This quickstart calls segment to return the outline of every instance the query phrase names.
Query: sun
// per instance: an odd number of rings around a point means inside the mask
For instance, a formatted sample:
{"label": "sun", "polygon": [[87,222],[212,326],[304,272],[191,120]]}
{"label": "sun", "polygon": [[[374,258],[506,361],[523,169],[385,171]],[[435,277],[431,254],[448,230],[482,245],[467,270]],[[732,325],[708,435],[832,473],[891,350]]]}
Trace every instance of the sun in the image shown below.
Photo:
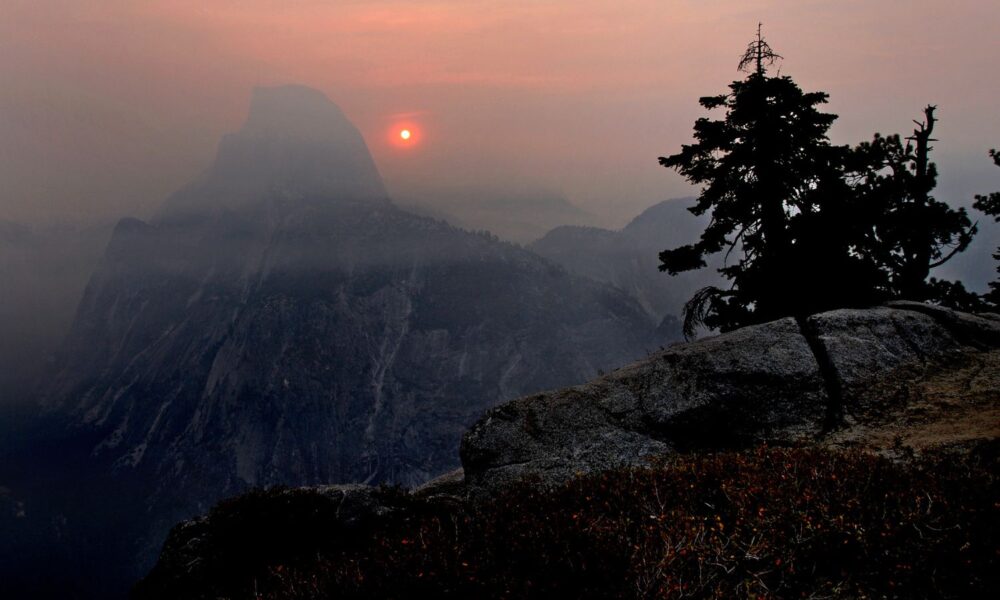
{"label": "sun", "polygon": [[403,151],[408,151],[418,147],[425,141],[423,129],[420,125],[411,121],[397,121],[385,130],[386,139],[391,146]]}

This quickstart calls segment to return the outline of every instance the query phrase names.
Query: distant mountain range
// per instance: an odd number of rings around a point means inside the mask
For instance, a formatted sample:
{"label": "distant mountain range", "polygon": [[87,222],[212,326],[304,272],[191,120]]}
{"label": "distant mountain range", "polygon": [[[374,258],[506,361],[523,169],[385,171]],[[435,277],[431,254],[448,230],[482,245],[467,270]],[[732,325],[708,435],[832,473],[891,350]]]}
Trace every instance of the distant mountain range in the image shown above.
{"label": "distant mountain range", "polygon": [[547,190],[524,186],[511,185],[504,188],[467,186],[435,188],[420,190],[406,190],[397,200],[400,206],[411,212],[446,220],[455,226],[471,230],[487,230],[505,240],[526,244],[537,239],[554,227],[566,225],[591,225],[596,221],[594,216],[574,205],[561,195]]}
{"label": "distant mountain range", "polygon": [[718,285],[722,281],[716,270],[721,262],[720,256],[705,269],[673,276],[658,271],[660,251],[696,241],[708,220],[706,216],[697,217],[687,210],[695,202],[690,197],[661,202],[644,211],[621,230],[615,231],[592,227],[562,226],[549,231],[546,235],[528,246],[530,250],[563,266],[571,272],[613,285],[633,296],[655,322],[661,322],[665,331],[676,330],[677,319],[682,313],[684,304],[696,290],[707,285]]}

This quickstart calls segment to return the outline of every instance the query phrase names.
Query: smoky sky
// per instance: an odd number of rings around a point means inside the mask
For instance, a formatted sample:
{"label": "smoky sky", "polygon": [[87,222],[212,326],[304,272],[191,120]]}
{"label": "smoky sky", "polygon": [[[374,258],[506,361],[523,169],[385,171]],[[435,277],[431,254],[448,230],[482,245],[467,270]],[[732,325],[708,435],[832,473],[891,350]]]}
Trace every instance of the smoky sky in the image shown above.
{"label": "smoky sky", "polygon": [[[737,60],[761,20],[770,43],[785,57],[779,68],[806,89],[830,92],[829,110],[841,115],[831,134],[836,143],[855,143],[878,131],[908,133],[925,103],[939,105],[936,158],[940,168],[938,197],[967,204],[974,193],[1000,189],[998,174],[985,153],[1000,144],[999,81],[994,60],[1000,50],[1000,12],[990,0],[767,1],[745,0],[383,0],[368,1],[188,0],[0,0],[0,218],[23,220],[96,220],[149,215],[168,194],[210,164],[219,136],[241,126],[252,86],[299,83],[322,89],[354,121],[365,137],[392,196],[414,188],[513,184],[555,191],[616,227],[653,202],[692,193],[681,177],[658,166],[655,157],[676,151],[690,139],[692,122],[702,114],[697,97],[723,92],[737,74]],[[412,123],[420,133],[419,144],[403,149],[390,139],[401,122]]]}

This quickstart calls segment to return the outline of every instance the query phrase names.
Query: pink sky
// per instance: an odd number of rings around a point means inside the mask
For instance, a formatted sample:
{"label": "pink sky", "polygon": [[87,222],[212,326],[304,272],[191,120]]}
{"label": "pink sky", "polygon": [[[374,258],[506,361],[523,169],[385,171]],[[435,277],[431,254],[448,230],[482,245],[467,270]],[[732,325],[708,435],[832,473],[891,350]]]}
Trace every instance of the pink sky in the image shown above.
{"label": "pink sky", "polygon": [[[965,199],[974,192],[1000,188],[1000,178],[985,156],[987,148],[1000,146],[1000,82],[995,61],[1000,52],[1000,12],[993,1],[869,0],[865,1],[663,0],[510,0],[374,0],[182,0],[0,0],[0,218],[109,218],[123,214],[145,216],[170,192],[209,164],[219,135],[240,127],[252,85],[302,83],[324,90],[362,130],[393,195],[418,187],[517,182],[557,191],[616,226],[657,200],[692,192],[678,175],[658,167],[655,157],[673,152],[689,139],[699,96],[719,93],[735,77],[737,59],[760,19],[773,46],[786,57],[781,69],[807,88],[831,93],[831,110],[841,115],[832,133],[836,142],[857,142],[875,132],[908,132],[926,102],[938,104],[940,119],[936,157],[941,168],[939,195]],[[390,142],[389,133],[404,120],[419,128],[421,143],[405,150]]]}

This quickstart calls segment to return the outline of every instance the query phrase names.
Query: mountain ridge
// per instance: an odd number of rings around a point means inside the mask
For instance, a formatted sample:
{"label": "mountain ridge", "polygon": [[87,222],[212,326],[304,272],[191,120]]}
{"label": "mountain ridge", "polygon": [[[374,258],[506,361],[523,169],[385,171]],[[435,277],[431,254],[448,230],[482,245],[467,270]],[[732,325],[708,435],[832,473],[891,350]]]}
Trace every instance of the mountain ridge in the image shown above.
{"label": "mountain ridge", "polygon": [[[44,521],[42,506],[48,506],[83,538],[101,540],[107,563],[144,571],[171,523],[198,513],[220,499],[258,486],[364,482],[416,485],[457,465],[461,431],[488,405],[533,391],[571,384],[635,358],[662,343],[637,304],[620,290],[582,278],[516,245],[400,210],[383,196],[376,170],[342,180],[329,176],[327,148],[340,143],[329,131],[314,140],[302,132],[273,137],[275,103],[302,117],[295,109],[304,103],[339,124],[341,116],[323,97],[294,89],[290,106],[283,103],[289,91],[260,95],[246,127],[220,146],[220,158],[204,177],[166,201],[163,213],[147,222],[129,218],[119,222],[78,307],[72,328],[41,391],[47,426],[84,460],[73,476],[79,483],[63,508],[43,492],[24,499],[27,509]],[[370,156],[353,126],[343,128],[347,158],[334,156],[337,165],[369,164]],[[296,171],[303,155],[310,157],[304,178]],[[116,499],[100,502],[114,489]]]}
{"label": "mountain ridge", "polygon": [[696,241],[698,232],[707,222],[706,217],[697,217],[689,212],[688,206],[693,204],[693,198],[678,198],[660,202],[646,209],[619,231],[587,226],[564,225],[553,229],[527,246],[530,250],[563,266],[571,272],[613,285],[635,297],[654,321],[662,324],[663,330],[680,331],[676,320],[682,315],[684,303],[700,288],[721,283],[721,278],[715,270],[724,262],[720,259],[712,261],[708,268],[672,276],[659,271],[659,252]]}

